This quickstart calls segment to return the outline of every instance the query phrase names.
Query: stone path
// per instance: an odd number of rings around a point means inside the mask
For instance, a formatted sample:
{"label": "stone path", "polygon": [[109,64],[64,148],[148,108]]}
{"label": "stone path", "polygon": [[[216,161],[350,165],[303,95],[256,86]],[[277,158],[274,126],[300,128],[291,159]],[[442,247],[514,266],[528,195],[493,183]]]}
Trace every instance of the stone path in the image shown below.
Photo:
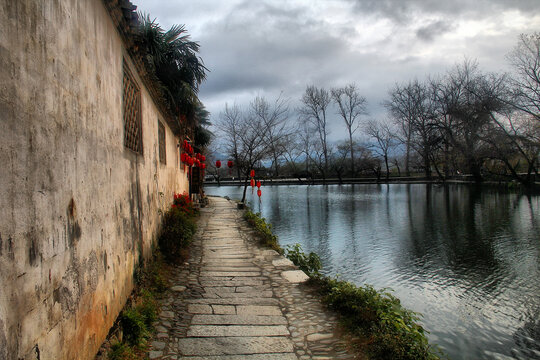
{"label": "stone path", "polygon": [[300,359],[355,359],[354,355],[347,350],[347,341],[336,329],[336,317],[323,308],[313,290],[302,283],[306,277],[304,273],[296,269],[292,263],[274,251],[260,248],[257,244],[252,230],[243,220],[234,203],[221,198],[211,197],[209,207],[201,209],[201,217],[189,261],[176,270],[175,283],[164,299],[155,337],[148,355],[150,359],[267,359],[271,360]]}

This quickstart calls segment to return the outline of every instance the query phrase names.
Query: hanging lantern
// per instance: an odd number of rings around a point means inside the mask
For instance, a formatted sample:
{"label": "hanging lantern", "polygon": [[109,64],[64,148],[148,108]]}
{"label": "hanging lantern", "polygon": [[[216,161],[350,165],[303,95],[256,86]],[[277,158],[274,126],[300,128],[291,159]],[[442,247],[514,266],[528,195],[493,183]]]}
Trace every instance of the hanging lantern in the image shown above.
{"label": "hanging lantern", "polygon": [[219,169],[221,166],[221,161],[219,160],[217,160],[215,165],[217,165],[215,166]]}
{"label": "hanging lantern", "polygon": [[234,166],[234,162],[231,160],[230,160],[227,162],[227,166],[230,168],[232,168]]}
{"label": "hanging lantern", "polygon": [[181,153],[181,162],[184,163],[185,163],[186,159],[186,155],[185,153]]}
{"label": "hanging lantern", "polygon": [[257,183],[256,183],[258,188],[260,189],[261,185],[261,183],[258,179]]}
{"label": "hanging lantern", "polygon": [[203,154],[201,157],[203,162],[207,161],[206,160],[206,158]]}
{"label": "hanging lantern", "polygon": [[260,198],[262,194],[262,192],[259,188],[257,191],[258,198],[259,197]]}
{"label": "hanging lantern", "polygon": [[201,168],[204,170],[206,168],[206,164],[202,163],[204,164],[201,164]]}
{"label": "hanging lantern", "polygon": [[250,181],[250,186],[253,188],[255,185],[255,180],[252,178]]}
{"label": "hanging lantern", "polygon": [[253,169],[250,171],[250,175],[252,178],[255,177],[255,171]]}

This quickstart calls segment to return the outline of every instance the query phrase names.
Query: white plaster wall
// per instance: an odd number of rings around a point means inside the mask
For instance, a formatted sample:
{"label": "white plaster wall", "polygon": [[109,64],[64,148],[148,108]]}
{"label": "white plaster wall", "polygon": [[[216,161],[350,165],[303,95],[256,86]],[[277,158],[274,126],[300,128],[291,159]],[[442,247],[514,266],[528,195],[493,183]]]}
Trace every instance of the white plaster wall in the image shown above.
{"label": "white plaster wall", "polygon": [[166,125],[167,165],[160,164],[158,154],[157,120],[164,120],[140,80],[142,95],[144,153],[141,157],[123,146],[122,93],[122,59],[126,55],[121,39],[101,0],[0,0],[0,359],[89,359],[93,357],[133,288],[133,273],[142,253],[147,258],[156,239],[160,221],[159,206],[165,209],[172,200],[172,193],[187,191],[187,178],[178,164],[177,140]]}

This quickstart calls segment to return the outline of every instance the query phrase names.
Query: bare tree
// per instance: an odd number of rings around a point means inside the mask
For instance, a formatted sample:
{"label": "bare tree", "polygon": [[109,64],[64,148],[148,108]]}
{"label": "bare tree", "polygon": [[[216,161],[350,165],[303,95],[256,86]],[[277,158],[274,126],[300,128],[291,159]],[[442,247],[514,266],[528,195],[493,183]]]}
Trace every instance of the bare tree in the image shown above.
{"label": "bare tree", "polygon": [[341,142],[343,143],[338,143],[336,147],[336,151],[332,153],[331,162],[332,169],[333,169],[338,177],[339,184],[343,184],[343,174],[346,168],[347,156],[349,152],[349,146],[350,146],[348,142]]}
{"label": "bare tree", "polygon": [[289,117],[289,110],[288,101],[280,95],[272,105],[263,97],[258,96],[251,102],[251,109],[253,113],[264,126],[266,130],[265,135],[265,140],[269,149],[275,178],[279,176],[279,163],[285,151],[286,141],[292,131],[287,121]]}
{"label": "bare tree", "polygon": [[323,179],[325,179],[328,171],[329,149],[327,138],[328,138],[329,132],[327,121],[327,109],[331,102],[331,97],[328,91],[322,88],[318,88],[314,86],[308,86],[301,100],[303,104],[299,111],[303,118],[311,123],[318,137],[318,142],[317,153],[318,163],[324,165],[320,167]]}
{"label": "bare tree", "polygon": [[241,202],[245,202],[246,192],[248,185],[250,171],[259,162],[268,156],[270,152],[265,136],[267,129],[265,124],[255,112],[255,99],[250,105],[249,109],[243,111],[235,105],[232,109],[227,106],[217,126],[224,131],[228,152],[237,159],[235,165],[240,179],[245,183]]}
{"label": "bare tree", "polygon": [[378,182],[380,181],[382,173],[381,168],[381,162],[380,157],[375,155],[369,145],[370,144],[355,144],[355,153],[360,156],[357,156],[357,162],[356,166],[359,171],[363,173],[368,172],[372,172],[376,177]]}
{"label": "bare tree", "polygon": [[217,148],[218,144],[215,137],[214,137],[210,143],[207,149],[207,163],[206,168],[208,174],[213,176],[214,179],[218,182],[218,186],[220,186],[220,168],[217,168],[215,162],[220,159],[217,156],[218,151]]}
{"label": "bare tree", "polygon": [[353,136],[360,125],[359,116],[367,114],[366,107],[367,102],[365,97],[361,96],[358,91],[355,84],[350,84],[344,87],[331,89],[331,93],[332,97],[338,106],[338,113],[343,119],[346,125],[349,138],[349,147],[351,159],[351,172],[353,176],[355,172],[354,167],[355,160],[354,159],[354,155]]}
{"label": "bare tree", "polygon": [[408,97],[402,86],[397,84],[389,91],[390,99],[382,103],[384,105],[393,117],[400,130],[401,134],[398,138],[405,146],[405,170],[406,176],[410,176],[410,161],[412,146],[412,126],[416,113],[415,104]]}
{"label": "bare tree", "polygon": [[[538,175],[538,164],[540,153],[540,122],[536,121],[534,117],[527,113],[519,111],[515,111],[500,115],[491,117],[498,126],[492,130],[484,140],[491,145],[494,150],[494,158],[502,162],[510,172],[512,178],[527,186],[531,186],[535,183],[533,174]],[[525,173],[519,172],[520,168],[525,168]]]}
{"label": "bare tree", "polygon": [[391,127],[390,123],[386,121],[379,122],[371,119],[368,123],[366,127],[366,132],[375,142],[371,147],[379,156],[383,158],[385,164],[386,172],[386,179],[389,180],[389,154],[391,149],[397,145],[396,142],[397,140],[394,134],[395,132]]}
{"label": "bare tree", "polygon": [[540,121],[540,32],[527,35],[523,34],[520,36],[518,44],[508,56],[509,61],[517,71],[518,77],[514,82],[515,89],[514,92],[514,98],[511,105],[531,115],[538,121]]}
{"label": "bare tree", "polygon": [[[243,115],[240,107],[236,104],[229,106],[226,102],[224,111],[220,113],[219,120],[217,124],[218,129],[222,131],[225,141],[224,145],[227,151],[233,158],[235,163],[239,162],[240,132],[243,125]],[[239,169],[237,166],[237,176],[239,179],[241,175]]]}
{"label": "bare tree", "polygon": [[476,182],[482,181],[483,177],[481,171],[485,158],[489,155],[490,149],[487,143],[483,140],[495,125],[493,121],[495,113],[505,111],[506,105],[502,98],[506,97],[506,77],[495,74],[485,74],[480,71],[476,62],[466,61],[462,64],[456,66],[439,85],[435,93],[438,105],[447,120],[441,122],[438,116],[438,124],[443,131],[446,138],[451,144],[463,157],[467,170],[473,177]]}
{"label": "bare tree", "polygon": [[403,85],[397,85],[390,91],[390,100],[386,101],[384,104],[393,116],[402,131],[403,136],[401,140],[406,146],[406,161],[405,166],[407,175],[410,175],[410,156],[411,149],[416,150],[423,160],[423,166],[426,178],[431,178],[431,153],[433,145],[437,141],[436,132],[436,125],[434,119],[435,104],[433,96],[429,86],[416,80]]}

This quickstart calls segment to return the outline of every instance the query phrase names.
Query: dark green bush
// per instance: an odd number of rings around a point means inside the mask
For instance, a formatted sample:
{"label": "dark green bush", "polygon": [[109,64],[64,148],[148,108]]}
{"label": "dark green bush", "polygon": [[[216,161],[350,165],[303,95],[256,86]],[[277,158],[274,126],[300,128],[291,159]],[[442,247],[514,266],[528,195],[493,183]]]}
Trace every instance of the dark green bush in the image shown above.
{"label": "dark green bush", "polygon": [[296,244],[287,246],[286,249],[286,257],[291,260],[291,261],[308,275],[311,277],[315,277],[320,275],[319,272],[322,266],[319,256],[315,253],[311,252],[307,256],[302,250],[300,244]]}
{"label": "dark green bush", "polygon": [[121,323],[123,334],[124,340],[128,343],[133,346],[139,345],[147,338],[149,334],[145,320],[145,318],[138,309],[134,308],[124,309],[121,319]]}
{"label": "dark green bush", "polygon": [[176,262],[182,260],[185,256],[185,252],[191,241],[196,229],[196,224],[193,216],[191,216],[180,208],[174,207],[164,214],[162,231],[158,241],[160,249],[168,262]]}
{"label": "dark green bush", "polygon": [[299,244],[287,247],[286,256],[302,270],[311,277],[311,281],[318,287],[326,305],[340,314],[343,324],[353,333],[365,341],[364,351],[369,355],[370,359],[415,360],[427,360],[438,359],[440,351],[436,348],[429,345],[424,329],[418,323],[420,315],[401,306],[400,300],[385,290],[376,290],[371,285],[357,286],[348,282],[323,276],[318,272],[321,268],[321,263],[317,254],[313,253],[306,255]]}
{"label": "dark green bush", "polygon": [[141,290],[140,295],[143,301],[136,308],[143,317],[146,326],[148,330],[152,329],[153,322],[157,320],[158,314],[158,304],[154,297],[152,293],[147,290]]}
{"label": "dark green bush", "polygon": [[126,344],[121,342],[115,342],[111,347],[110,351],[108,354],[108,358],[111,360],[134,360],[138,359],[138,358],[133,351],[133,349]]}
{"label": "dark green bush", "polygon": [[280,246],[278,242],[277,236],[272,233],[271,224],[267,223],[265,218],[262,218],[260,213],[254,213],[248,209],[244,214],[244,219],[257,230],[257,232],[261,241],[261,244],[274,250],[283,255],[283,250]]}
{"label": "dark green bush", "polygon": [[345,281],[321,277],[315,280],[320,286],[324,301],[328,306],[341,314],[344,324],[355,333],[368,341],[367,351],[371,358],[378,359],[414,360],[419,359],[438,359],[438,349],[430,346],[424,330],[418,323],[420,315],[401,306],[400,300],[384,290],[378,291],[368,284],[360,287]]}

